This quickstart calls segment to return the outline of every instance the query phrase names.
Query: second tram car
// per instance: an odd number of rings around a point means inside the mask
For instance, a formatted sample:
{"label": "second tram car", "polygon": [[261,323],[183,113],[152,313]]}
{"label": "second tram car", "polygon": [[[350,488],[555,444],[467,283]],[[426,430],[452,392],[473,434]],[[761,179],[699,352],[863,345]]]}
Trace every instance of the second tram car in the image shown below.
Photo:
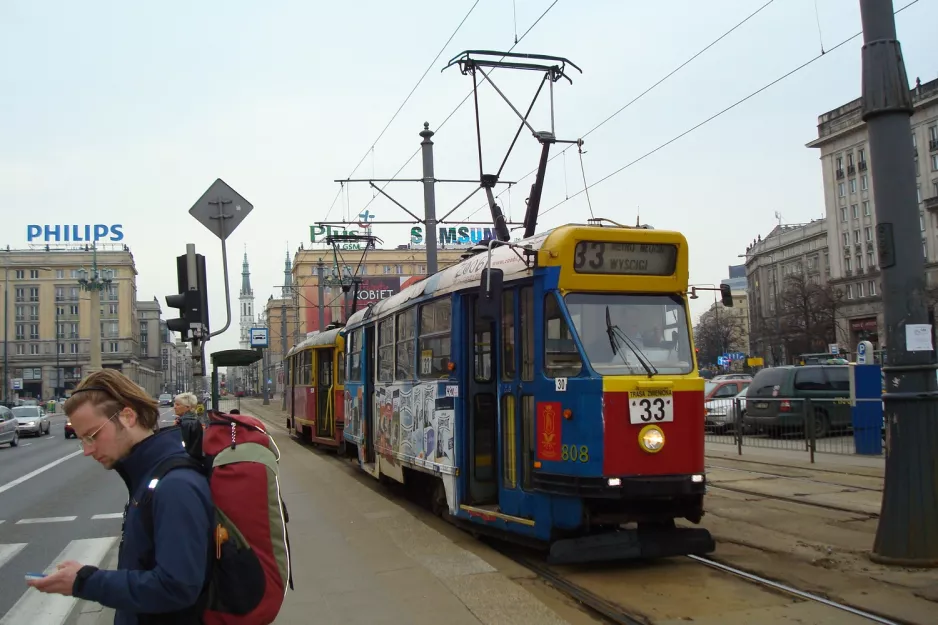
{"label": "second tram car", "polygon": [[338,448],[342,446],[344,422],[344,388],[345,366],[344,341],[340,328],[334,328],[314,333],[289,351],[286,358],[287,366],[288,429],[304,440],[315,444]]}

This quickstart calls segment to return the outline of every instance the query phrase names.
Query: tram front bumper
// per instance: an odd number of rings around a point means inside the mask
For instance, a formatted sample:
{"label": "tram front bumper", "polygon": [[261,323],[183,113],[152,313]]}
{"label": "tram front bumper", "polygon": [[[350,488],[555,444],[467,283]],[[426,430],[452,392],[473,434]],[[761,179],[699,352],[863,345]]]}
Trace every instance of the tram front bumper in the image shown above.
{"label": "tram front bumper", "polygon": [[652,559],[688,555],[704,555],[715,551],[715,542],[708,530],[701,528],[657,528],[655,529],[622,529],[612,532],[577,538],[558,540],[551,544],[548,560],[552,564],[575,564],[642,559]]}

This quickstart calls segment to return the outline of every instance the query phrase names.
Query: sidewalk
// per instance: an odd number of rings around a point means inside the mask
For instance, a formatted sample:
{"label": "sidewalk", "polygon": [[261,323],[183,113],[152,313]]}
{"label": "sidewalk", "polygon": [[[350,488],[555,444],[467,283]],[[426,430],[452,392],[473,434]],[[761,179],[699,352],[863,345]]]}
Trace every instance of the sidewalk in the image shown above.
{"label": "sidewalk", "polygon": [[705,454],[708,459],[721,458],[731,459],[736,461],[789,467],[796,467],[808,470],[837,472],[851,474],[883,477],[885,470],[885,456],[868,456],[849,454],[815,453],[815,463],[810,462],[807,452],[800,450],[743,446],[743,454],[739,454],[736,445],[707,441],[705,445]]}

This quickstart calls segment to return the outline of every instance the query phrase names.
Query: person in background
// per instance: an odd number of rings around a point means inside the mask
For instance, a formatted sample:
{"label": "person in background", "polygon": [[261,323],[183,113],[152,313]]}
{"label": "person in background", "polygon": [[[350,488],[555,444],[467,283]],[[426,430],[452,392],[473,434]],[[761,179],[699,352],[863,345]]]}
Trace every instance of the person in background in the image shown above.
{"label": "person in background", "polygon": [[177,426],[181,425],[186,421],[195,422],[207,427],[207,421],[197,414],[196,410],[198,403],[198,399],[194,394],[186,392],[177,395],[174,399],[174,412],[176,416],[175,423]]}

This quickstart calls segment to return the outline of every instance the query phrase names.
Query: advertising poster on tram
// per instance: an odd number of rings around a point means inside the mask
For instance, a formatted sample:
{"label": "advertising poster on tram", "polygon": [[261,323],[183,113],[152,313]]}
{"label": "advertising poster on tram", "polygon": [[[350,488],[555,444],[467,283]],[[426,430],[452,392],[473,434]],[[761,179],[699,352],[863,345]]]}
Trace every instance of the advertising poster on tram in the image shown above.
{"label": "advertising poster on tram", "polygon": [[[356,311],[392,296],[421,279],[425,276],[409,276],[393,275],[367,276],[361,277]],[[346,295],[340,286],[326,286],[324,290],[324,322],[326,327],[334,321],[344,320],[348,304]],[[315,283],[304,285],[300,305],[304,312],[307,331],[312,332],[318,330],[320,304],[317,285]]]}

